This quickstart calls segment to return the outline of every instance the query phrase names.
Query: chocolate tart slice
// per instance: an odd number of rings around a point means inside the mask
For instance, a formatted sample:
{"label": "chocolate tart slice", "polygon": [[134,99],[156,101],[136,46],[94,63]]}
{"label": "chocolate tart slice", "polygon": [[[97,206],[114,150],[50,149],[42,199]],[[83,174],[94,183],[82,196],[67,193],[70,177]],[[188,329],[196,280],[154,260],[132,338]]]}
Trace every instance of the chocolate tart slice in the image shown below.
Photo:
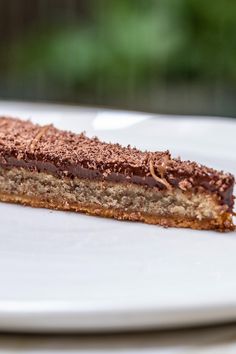
{"label": "chocolate tart slice", "polygon": [[172,158],[169,152],[144,152],[137,149],[99,141],[96,137],[91,139],[82,134],[76,134],[66,131],[60,131],[51,125],[43,126],[36,125],[28,121],[24,121],[2,117],[0,121],[0,201],[18,203],[30,206],[81,212],[92,215],[115,218],[121,220],[141,221],[146,223],[157,224],[164,226],[187,227],[195,229],[211,229],[223,231],[234,230],[232,219],[234,198],[233,193],[234,179],[233,175],[220,172],[193,162]]}

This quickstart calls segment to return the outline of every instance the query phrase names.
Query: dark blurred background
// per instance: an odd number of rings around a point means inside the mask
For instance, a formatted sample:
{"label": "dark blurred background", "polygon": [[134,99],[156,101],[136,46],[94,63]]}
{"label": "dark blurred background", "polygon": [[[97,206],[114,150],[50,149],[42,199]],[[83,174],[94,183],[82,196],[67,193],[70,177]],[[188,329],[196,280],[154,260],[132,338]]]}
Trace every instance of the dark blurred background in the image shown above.
{"label": "dark blurred background", "polygon": [[229,0],[54,0],[0,0],[0,99],[6,99],[59,102],[114,107],[163,113],[204,114],[236,116],[236,1]]}

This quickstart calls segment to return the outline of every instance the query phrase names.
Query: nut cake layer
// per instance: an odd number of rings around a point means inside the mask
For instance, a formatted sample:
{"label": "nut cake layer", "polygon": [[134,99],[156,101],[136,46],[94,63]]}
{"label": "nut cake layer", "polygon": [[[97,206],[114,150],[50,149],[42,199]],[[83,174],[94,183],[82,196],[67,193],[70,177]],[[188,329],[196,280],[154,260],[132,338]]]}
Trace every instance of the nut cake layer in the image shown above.
{"label": "nut cake layer", "polygon": [[[82,210],[86,204],[86,212],[94,215],[94,210],[100,210],[99,215],[110,216],[126,219],[134,219],[148,222],[177,226],[186,226],[196,228],[232,229],[232,217],[234,177],[230,174],[223,173],[196,163],[172,158],[169,152],[143,152],[138,149],[102,142],[95,138],[90,139],[83,134],[77,134],[59,130],[51,125],[41,127],[30,122],[2,117],[0,121],[0,200],[18,202],[38,206],[42,206],[70,210]],[[49,183],[48,192],[41,193],[40,183],[45,186],[47,179],[41,180],[47,176],[54,179],[54,183],[69,183],[73,188],[58,199],[58,205]],[[84,196],[84,184],[99,183],[96,187],[101,186],[104,192],[100,197],[100,202],[94,202],[94,197],[88,196],[82,201],[70,197],[77,191]],[[35,181],[35,177],[37,181],[37,188],[26,187],[27,183]],[[138,204],[134,207],[134,200],[142,191],[143,195]],[[106,193],[111,183],[113,187],[110,200]],[[17,177],[10,180],[9,171],[14,172]],[[14,186],[14,182],[16,186],[9,190],[9,185]],[[23,189],[19,190],[19,180]],[[122,199],[118,192],[122,190]],[[120,200],[126,200],[125,206]],[[107,198],[111,201],[106,203]]]}

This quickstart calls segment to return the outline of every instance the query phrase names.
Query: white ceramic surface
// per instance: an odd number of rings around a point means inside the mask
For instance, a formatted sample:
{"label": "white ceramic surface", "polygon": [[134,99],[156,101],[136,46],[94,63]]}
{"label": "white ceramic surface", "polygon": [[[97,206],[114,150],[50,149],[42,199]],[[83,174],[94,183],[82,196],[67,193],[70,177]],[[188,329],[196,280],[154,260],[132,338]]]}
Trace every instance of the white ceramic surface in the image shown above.
{"label": "white ceramic surface", "polygon": [[[122,222],[77,214],[32,208],[0,203],[0,330],[31,331],[101,331],[191,325],[236,320],[236,233],[223,234],[206,231],[197,231],[178,229],[167,229],[138,223]],[[143,149],[159,150],[170,149],[174,155],[195,160],[236,174],[236,123],[233,119],[157,116],[143,114],[60,106],[38,105],[0,102],[0,114],[12,115],[31,119],[42,124],[53,123],[60,128],[67,128],[76,132],[86,130],[89,136],[97,135],[103,140],[135,145]]]}

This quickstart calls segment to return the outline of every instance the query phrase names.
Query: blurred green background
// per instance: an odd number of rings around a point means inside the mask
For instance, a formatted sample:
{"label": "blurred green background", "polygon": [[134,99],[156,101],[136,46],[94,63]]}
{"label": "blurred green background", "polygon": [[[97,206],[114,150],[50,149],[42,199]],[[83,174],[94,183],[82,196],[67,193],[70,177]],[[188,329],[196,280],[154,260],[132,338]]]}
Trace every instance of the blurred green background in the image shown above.
{"label": "blurred green background", "polygon": [[236,116],[236,105],[235,101],[236,87],[236,2],[231,0],[98,0],[0,0],[0,98],[5,99],[63,102],[90,105],[107,106],[163,113],[190,114],[204,114]]}

